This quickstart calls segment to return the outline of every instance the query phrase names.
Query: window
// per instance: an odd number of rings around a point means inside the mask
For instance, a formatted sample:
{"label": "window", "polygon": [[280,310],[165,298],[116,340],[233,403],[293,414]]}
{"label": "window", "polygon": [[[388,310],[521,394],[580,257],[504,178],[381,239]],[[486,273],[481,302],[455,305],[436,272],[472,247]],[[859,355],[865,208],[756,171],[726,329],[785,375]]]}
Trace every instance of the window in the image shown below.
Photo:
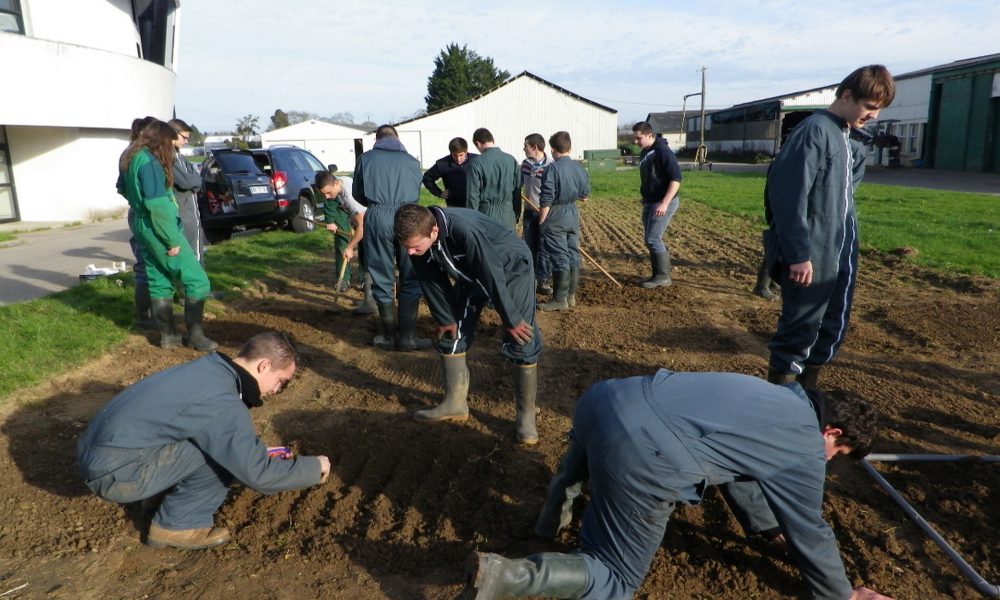
{"label": "window", "polygon": [[0,32],[24,34],[23,16],[20,4],[20,0],[0,0]]}
{"label": "window", "polygon": [[906,150],[906,152],[916,154],[919,146],[922,124],[918,123],[911,123],[908,127],[908,134],[903,145]]}
{"label": "window", "polygon": [[19,220],[15,193],[7,144],[5,128],[0,124],[0,222],[15,221]]}

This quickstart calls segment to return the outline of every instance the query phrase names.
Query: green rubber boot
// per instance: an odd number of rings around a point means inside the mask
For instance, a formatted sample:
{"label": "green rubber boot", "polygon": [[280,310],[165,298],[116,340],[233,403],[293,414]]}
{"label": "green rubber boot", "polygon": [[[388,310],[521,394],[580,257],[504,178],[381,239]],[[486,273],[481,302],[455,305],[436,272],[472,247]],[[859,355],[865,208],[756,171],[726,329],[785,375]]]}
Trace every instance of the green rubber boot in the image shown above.
{"label": "green rubber boot", "polygon": [[413,416],[414,420],[425,423],[448,421],[462,422],[468,420],[469,412],[467,401],[469,386],[469,372],[467,366],[465,353],[449,355],[441,354],[445,392],[443,401],[433,408],[416,411]]}

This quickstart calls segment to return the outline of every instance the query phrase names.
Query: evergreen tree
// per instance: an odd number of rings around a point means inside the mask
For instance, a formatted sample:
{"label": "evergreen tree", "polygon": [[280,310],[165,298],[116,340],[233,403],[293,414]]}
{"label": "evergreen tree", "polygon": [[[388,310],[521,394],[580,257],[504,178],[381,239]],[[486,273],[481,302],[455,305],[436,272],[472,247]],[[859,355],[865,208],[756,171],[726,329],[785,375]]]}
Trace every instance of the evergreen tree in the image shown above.
{"label": "evergreen tree", "polygon": [[277,109],[274,114],[270,118],[272,124],[268,127],[268,131],[287,127],[291,124],[288,115],[282,109]]}
{"label": "evergreen tree", "polygon": [[509,71],[497,69],[492,58],[482,57],[464,45],[460,47],[452,42],[434,59],[435,69],[428,79],[426,100],[428,112],[433,112],[455,106],[491,89],[506,81],[510,76]]}

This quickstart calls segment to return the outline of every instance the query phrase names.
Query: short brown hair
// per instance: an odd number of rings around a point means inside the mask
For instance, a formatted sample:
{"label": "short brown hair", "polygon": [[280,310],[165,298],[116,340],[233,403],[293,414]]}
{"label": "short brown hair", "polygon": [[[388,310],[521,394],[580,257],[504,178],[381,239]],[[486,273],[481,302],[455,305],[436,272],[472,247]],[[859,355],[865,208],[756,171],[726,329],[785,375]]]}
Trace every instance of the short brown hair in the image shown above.
{"label": "short brown hair", "polygon": [[844,390],[821,391],[817,390],[807,390],[806,392],[814,403],[826,403],[826,422],[821,427],[833,427],[841,430],[842,434],[837,439],[835,445],[851,448],[850,457],[860,459],[868,455],[878,431],[879,419],[878,411],[869,403],[854,393]]}
{"label": "short brown hair", "polygon": [[402,243],[417,237],[429,237],[437,222],[430,209],[414,203],[401,205],[395,213],[394,224],[394,232],[396,240]]}
{"label": "short brown hair", "polygon": [[488,129],[484,128],[479,128],[474,131],[473,138],[474,143],[482,144],[485,143],[494,143],[494,138],[492,134]]}
{"label": "short brown hair", "polygon": [[632,130],[634,133],[638,133],[644,135],[650,135],[654,133],[652,126],[648,122],[642,121],[637,123],[633,126]]}
{"label": "short brown hair", "polygon": [[375,137],[376,141],[383,139],[389,138],[393,138],[398,139],[398,133],[394,126],[386,124],[382,124],[377,128]]}
{"label": "short brown hair", "polygon": [[543,152],[545,148],[545,141],[542,135],[538,133],[532,133],[525,137],[524,142],[529,146],[531,146]]}
{"label": "short brown hair", "polygon": [[549,138],[549,144],[552,150],[561,154],[566,154],[570,152],[572,146],[570,134],[565,131],[558,131]]}
{"label": "short brown hair", "polygon": [[459,152],[468,152],[468,142],[464,138],[460,137],[456,137],[449,141],[448,149],[451,154]]}
{"label": "short brown hair", "polygon": [[248,361],[252,361],[265,358],[270,360],[273,366],[278,369],[284,369],[291,365],[299,363],[299,355],[295,343],[289,334],[279,331],[268,331],[252,336],[242,347],[237,356]]}
{"label": "short brown hair", "polygon": [[895,90],[893,77],[885,66],[876,64],[858,68],[841,82],[836,91],[836,98],[840,98],[845,90],[850,90],[852,98],[856,101],[869,100],[876,102],[883,108],[889,105],[894,98]]}
{"label": "short brown hair", "polygon": [[321,171],[316,174],[314,185],[318,190],[335,183],[340,180],[333,174],[327,171]]}

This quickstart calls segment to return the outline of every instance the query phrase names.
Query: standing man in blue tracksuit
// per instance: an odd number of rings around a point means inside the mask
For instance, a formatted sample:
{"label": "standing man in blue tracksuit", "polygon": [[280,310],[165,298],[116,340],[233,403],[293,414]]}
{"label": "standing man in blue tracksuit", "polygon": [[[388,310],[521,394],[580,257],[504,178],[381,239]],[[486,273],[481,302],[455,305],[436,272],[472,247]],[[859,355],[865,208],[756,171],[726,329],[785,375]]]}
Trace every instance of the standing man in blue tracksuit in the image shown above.
{"label": "standing man in blue tracksuit", "polygon": [[536,291],[540,294],[552,294],[550,262],[542,244],[539,223],[539,205],[541,193],[541,183],[544,172],[554,160],[545,153],[545,141],[541,134],[533,133],[525,137],[523,149],[526,157],[521,164],[521,193],[524,199],[522,228],[523,227],[522,237],[533,254],[536,283]]}
{"label": "standing man in blue tracksuit", "polygon": [[[455,137],[448,143],[449,155],[437,160],[433,166],[424,173],[422,181],[425,188],[433,195],[444,200],[448,207],[459,207],[463,208],[467,206],[467,172],[472,159],[479,155],[468,152],[468,143],[463,137]],[[444,191],[437,184],[438,180],[442,180]]]}
{"label": "standing man in blue tracksuit", "polygon": [[231,539],[227,528],[213,527],[214,513],[225,499],[233,479],[264,494],[307,487],[325,481],[331,469],[326,456],[274,457],[255,433],[249,409],[263,404],[261,398],[278,393],[291,379],[296,369],[297,351],[292,341],[282,332],[267,332],[252,336],[234,359],[216,352],[147,377],[122,391],[94,416],[77,445],[78,464],[87,486],[102,499],[120,503],[141,501],[157,507],[146,540],[147,545],[194,550],[219,545]]}
{"label": "standing man in blue tracksuit", "polygon": [[570,157],[571,139],[568,132],[560,131],[550,136],[549,143],[554,161],[545,171],[542,177],[540,198],[539,223],[542,243],[553,269],[553,295],[550,301],[538,306],[542,311],[555,311],[568,310],[576,305],[576,291],[579,283],[580,269],[580,220],[576,201],[586,201],[591,192],[589,181],[586,171]]}
{"label": "standing man in blue tracksuit", "polygon": [[768,381],[784,384],[797,378],[807,388],[815,388],[821,366],[833,359],[846,334],[857,274],[858,236],[855,208],[855,192],[864,175],[864,146],[849,138],[851,129],[859,129],[878,115],[880,109],[891,103],[894,96],[894,80],[882,64],[858,68],[840,83],[835,100],[828,109],[817,111],[794,129],[771,166],[767,181],[767,204],[771,213],[772,240],[777,242],[778,274],[782,298],[782,310],[775,334],[769,343],[770,355]]}
{"label": "standing man in blue tracksuit", "polygon": [[413,416],[418,422],[465,421],[469,413],[467,401],[469,382],[466,353],[472,343],[482,310],[488,302],[497,310],[506,332],[500,351],[515,365],[516,435],[519,443],[532,446],[539,441],[534,419],[537,391],[537,362],[542,349],[541,334],[535,322],[534,276],[530,251],[512,230],[481,213],[468,209],[429,207],[406,205],[397,210],[395,226],[397,240],[410,256],[433,316],[438,325],[438,349],[441,354],[445,386],[445,399],[434,408],[417,411]]}
{"label": "standing man in blue tracksuit", "polygon": [[698,504],[707,487],[736,480],[756,480],[777,516],[803,578],[817,600],[885,599],[864,587],[851,588],[833,533],[821,514],[826,461],[842,453],[861,458],[868,452],[877,427],[875,410],[866,402],[846,392],[806,392],[798,385],[776,386],[754,377],[732,373],[678,373],[661,369],[652,375],[602,381],[594,385],[577,401],[568,448],[553,479],[535,531],[551,537],[572,518],[572,496],[589,479],[590,500],[582,519],[577,553],[538,553],[523,559],[508,559],[496,554],[474,553],[469,581],[479,591],[476,600],[531,596],[606,600],[629,599],[643,582],[676,504]]}
{"label": "standing man in blue tracksuit", "polygon": [[663,236],[669,223],[679,207],[679,188],[683,178],[676,158],[665,139],[656,136],[650,124],[646,122],[640,122],[633,126],[634,142],[642,148],[639,167],[641,182],[642,218],[644,241],[649,251],[652,270],[652,276],[639,284],[645,289],[671,285],[671,258],[669,250],[663,241]]}
{"label": "standing man in blue tracksuit", "polygon": [[[407,153],[394,127],[382,124],[377,130],[374,148],[360,155],[355,169],[352,190],[355,200],[368,209],[365,215],[363,244],[366,266],[372,279],[372,290],[379,314],[379,332],[373,342],[376,347],[384,349],[414,350],[431,348],[431,340],[416,338],[416,318],[421,292],[408,258],[395,242],[393,231],[393,220],[397,207],[418,201],[422,176],[418,160]],[[394,281],[397,285],[398,308],[398,329],[396,319],[393,292]],[[395,275],[397,266],[399,273],[398,283]]]}

